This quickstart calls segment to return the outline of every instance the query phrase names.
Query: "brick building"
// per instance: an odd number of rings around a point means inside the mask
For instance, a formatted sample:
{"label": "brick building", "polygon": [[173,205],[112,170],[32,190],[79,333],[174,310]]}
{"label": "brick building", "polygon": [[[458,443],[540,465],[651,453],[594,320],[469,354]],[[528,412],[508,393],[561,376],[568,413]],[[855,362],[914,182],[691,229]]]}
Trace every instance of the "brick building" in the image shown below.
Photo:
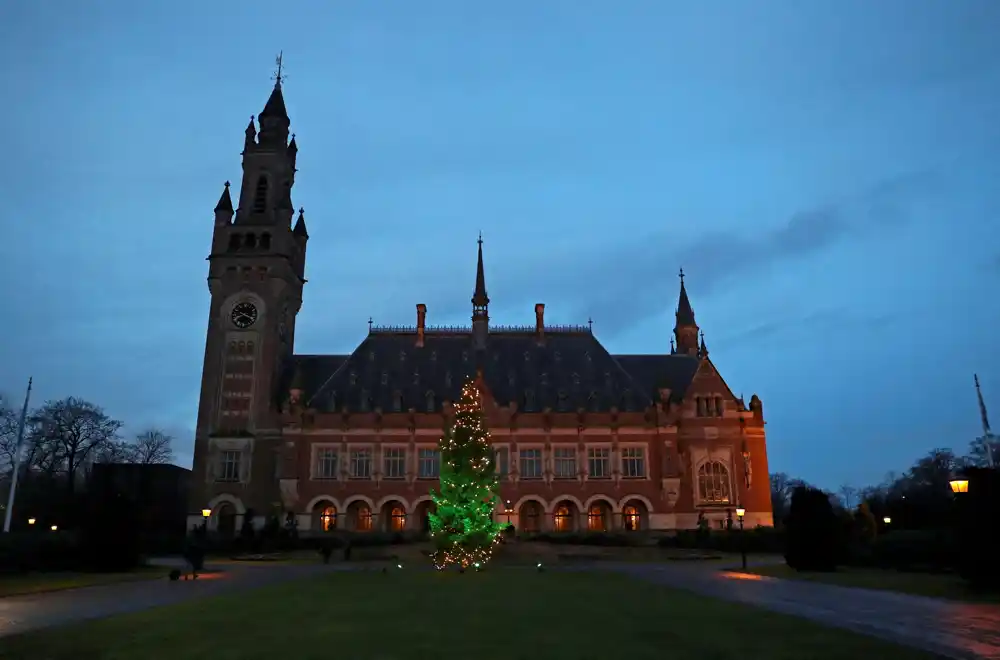
{"label": "brick building", "polygon": [[208,277],[211,302],[196,439],[190,506],[192,524],[204,506],[213,509],[210,528],[232,532],[251,510],[257,526],[269,515],[296,514],[300,529],[418,529],[424,525],[438,471],[436,445],[466,378],[479,376],[486,395],[488,420],[502,475],[500,518],[528,530],[693,528],[701,515],[721,527],[739,504],[747,509],[747,525],[772,524],[762,404],[755,395],[746,406],[729,388],[710,359],[681,275],[674,333],[669,352],[620,356],[607,351],[588,326],[546,326],[544,304],[535,305],[533,325],[497,326],[490,317],[481,239],[468,328],[428,326],[426,305],[417,304],[414,327],[372,328],[350,355],[294,355],[295,316],[301,306],[308,235],[303,209],[296,216],[291,202],[297,147],[286,110],[279,78],[261,114],[246,129],[242,182],[236,211],[227,184],[217,206]]}

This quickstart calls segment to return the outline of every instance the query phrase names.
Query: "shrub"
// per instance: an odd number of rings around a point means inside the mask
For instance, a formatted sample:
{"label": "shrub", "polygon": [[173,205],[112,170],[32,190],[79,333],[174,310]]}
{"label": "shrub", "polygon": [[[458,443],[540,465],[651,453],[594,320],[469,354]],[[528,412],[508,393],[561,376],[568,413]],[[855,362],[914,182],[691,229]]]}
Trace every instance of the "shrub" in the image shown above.
{"label": "shrub", "polygon": [[85,567],[77,535],[70,532],[51,532],[47,530],[31,530],[20,532],[11,532],[0,536],[0,571],[13,573],[32,571],[56,571],[79,570]]}
{"label": "shrub", "polygon": [[970,468],[966,476],[969,481],[968,492],[958,495],[955,502],[958,512],[958,537],[960,544],[960,552],[958,564],[960,574],[973,588],[981,590],[1000,591],[1000,565],[997,560],[1000,552],[994,525],[989,524],[1000,516],[1000,470],[987,468]]}
{"label": "shrub", "polygon": [[787,564],[792,568],[802,571],[832,571],[836,569],[838,556],[841,552],[842,542],[841,525],[834,511],[828,495],[817,489],[806,487],[798,487],[793,492],[785,527],[785,556]]}
{"label": "shrub", "polygon": [[883,568],[911,571],[945,572],[955,566],[956,558],[956,548],[954,534],[948,530],[896,530],[880,536],[871,545],[870,563]]}

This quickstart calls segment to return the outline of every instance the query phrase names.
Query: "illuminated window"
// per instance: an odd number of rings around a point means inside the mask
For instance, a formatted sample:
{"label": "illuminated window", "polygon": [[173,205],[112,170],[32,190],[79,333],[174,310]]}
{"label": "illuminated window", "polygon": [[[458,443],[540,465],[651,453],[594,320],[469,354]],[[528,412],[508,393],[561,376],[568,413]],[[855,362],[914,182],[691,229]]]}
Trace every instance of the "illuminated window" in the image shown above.
{"label": "illuminated window", "polygon": [[356,505],[354,516],[354,527],[356,531],[370,531],[372,528],[372,513],[370,508],[365,504],[361,503],[361,504]]}
{"label": "illuminated window", "polygon": [[633,531],[641,529],[641,515],[637,507],[630,505],[623,508],[623,524],[626,531]]}
{"label": "illuminated window", "polygon": [[712,461],[704,464],[698,469],[698,479],[699,497],[702,502],[709,503],[729,503],[731,499],[730,482],[727,468],[721,462]]}
{"label": "illuminated window", "polygon": [[596,503],[590,506],[588,513],[588,529],[591,531],[605,531],[607,528],[607,523],[606,506]]}
{"label": "illuminated window", "polygon": [[390,510],[389,531],[401,531],[405,529],[406,514],[403,508],[399,506],[395,506]]}
{"label": "illuminated window", "polygon": [[555,531],[561,532],[572,531],[573,525],[572,514],[570,508],[566,505],[561,505],[557,507],[554,516],[554,523]]}
{"label": "illuminated window", "polygon": [[331,506],[327,506],[321,511],[319,521],[320,519],[320,527],[322,531],[330,531],[336,527],[336,523],[337,511],[335,507]]}
{"label": "illuminated window", "polygon": [[509,449],[506,447],[500,447],[495,449],[495,469],[499,477],[507,477],[509,473]]}
{"label": "illuminated window", "polygon": [[569,479],[577,477],[577,462],[576,449],[572,447],[557,447],[553,449],[555,479]]}

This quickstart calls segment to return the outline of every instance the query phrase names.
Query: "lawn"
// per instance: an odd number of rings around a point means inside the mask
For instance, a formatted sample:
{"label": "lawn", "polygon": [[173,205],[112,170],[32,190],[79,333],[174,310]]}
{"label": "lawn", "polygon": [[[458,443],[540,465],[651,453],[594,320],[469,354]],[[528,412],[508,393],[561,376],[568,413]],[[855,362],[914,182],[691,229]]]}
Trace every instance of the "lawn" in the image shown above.
{"label": "lawn", "polygon": [[160,567],[142,567],[133,571],[110,573],[91,573],[69,572],[35,573],[19,574],[0,577],[0,597],[38,593],[121,582],[166,577],[168,570]]}
{"label": "lawn", "polygon": [[522,658],[557,660],[725,659],[818,660],[853,657],[886,660],[929,660],[934,656],[845,631],[826,628],[808,621],[664,588],[614,573],[539,571],[511,568],[462,574],[417,570],[341,573],[66,627],[56,634],[41,632],[0,639],[0,658],[136,660],[218,660],[286,657],[298,660],[340,658],[355,660],[515,660]]}
{"label": "lawn", "polygon": [[842,567],[833,573],[796,572],[784,563],[750,568],[746,572],[754,574],[773,577],[831,584],[842,586],[899,592],[916,595],[970,602],[1000,602],[998,595],[978,594],[970,591],[962,579],[952,574],[938,574],[892,571],[888,570]]}

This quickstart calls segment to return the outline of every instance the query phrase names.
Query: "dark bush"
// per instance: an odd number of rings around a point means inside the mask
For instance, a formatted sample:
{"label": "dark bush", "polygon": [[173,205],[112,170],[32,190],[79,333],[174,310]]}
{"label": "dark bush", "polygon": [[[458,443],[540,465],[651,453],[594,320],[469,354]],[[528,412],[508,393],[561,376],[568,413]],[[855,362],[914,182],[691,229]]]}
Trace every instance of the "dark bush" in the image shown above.
{"label": "dark bush", "polygon": [[140,549],[138,509],[132,498],[117,490],[109,483],[95,484],[92,492],[87,495],[87,517],[80,534],[81,551],[89,568],[96,571],[109,572],[127,571],[136,568],[140,562]]}
{"label": "dark bush", "polygon": [[828,495],[822,491],[807,487],[798,487],[793,492],[785,527],[785,558],[788,566],[801,571],[836,571],[838,557],[842,552],[843,526],[834,511]]}
{"label": "dark bush", "polygon": [[559,545],[579,545],[609,547],[636,547],[646,544],[648,536],[640,532],[630,532],[620,531],[618,532],[544,532],[525,537],[528,541],[549,543]]}
{"label": "dark bush", "polygon": [[872,564],[881,568],[911,571],[946,572],[956,565],[956,546],[953,532],[946,530],[921,530],[897,530],[878,536],[870,546],[870,554],[868,558],[855,556],[859,550],[863,551],[865,546],[855,546],[851,554],[850,562],[864,565],[866,558]]}
{"label": "dark bush", "polygon": [[0,573],[15,573],[33,571],[60,571],[81,570],[86,567],[81,551],[79,540],[76,534],[69,532],[41,530],[20,531],[0,535]]}
{"label": "dark bush", "polygon": [[969,482],[967,493],[958,494],[954,503],[957,510],[958,534],[960,553],[958,557],[959,574],[976,590],[1000,591],[1000,547],[993,522],[1000,518],[1000,469],[980,468],[970,468],[965,475]]}

